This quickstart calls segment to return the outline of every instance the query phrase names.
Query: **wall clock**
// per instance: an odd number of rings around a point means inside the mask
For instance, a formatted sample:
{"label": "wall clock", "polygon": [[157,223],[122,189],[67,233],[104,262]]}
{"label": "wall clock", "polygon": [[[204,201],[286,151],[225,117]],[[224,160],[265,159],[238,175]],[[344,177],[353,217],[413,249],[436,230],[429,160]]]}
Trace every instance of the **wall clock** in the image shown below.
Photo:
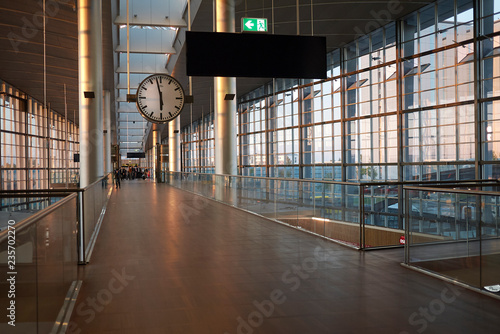
{"label": "wall clock", "polygon": [[154,123],[167,123],[179,115],[183,108],[185,100],[184,92],[180,83],[174,78],[165,74],[155,74],[146,78],[139,84],[136,95],[137,101],[137,107],[142,116],[147,120]]}

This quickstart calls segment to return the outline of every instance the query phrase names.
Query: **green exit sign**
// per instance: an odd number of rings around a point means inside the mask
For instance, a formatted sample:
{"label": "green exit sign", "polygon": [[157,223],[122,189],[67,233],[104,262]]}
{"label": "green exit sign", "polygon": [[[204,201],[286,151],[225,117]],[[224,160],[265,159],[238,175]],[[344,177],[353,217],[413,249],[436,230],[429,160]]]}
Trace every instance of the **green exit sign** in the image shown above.
{"label": "green exit sign", "polygon": [[242,32],[267,32],[268,30],[267,19],[263,18],[242,18]]}

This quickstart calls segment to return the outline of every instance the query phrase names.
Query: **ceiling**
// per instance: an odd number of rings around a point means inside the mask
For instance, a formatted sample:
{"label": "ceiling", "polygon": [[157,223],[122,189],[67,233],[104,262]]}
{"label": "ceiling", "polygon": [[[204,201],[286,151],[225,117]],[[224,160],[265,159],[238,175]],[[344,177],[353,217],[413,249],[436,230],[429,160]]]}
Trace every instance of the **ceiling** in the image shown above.
{"label": "ceiling", "polygon": [[[43,20],[41,1],[25,0],[0,0],[0,49],[2,53],[0,59],[0,78],[41,102],[44,102],[44,73],[46,82],[46,102],[49,107],[64,116],[66,107],[69,120],[78,122],[78,46],[76,0],[51,0],[46,2],[46,15],[45,44],[46,64],[44,72],[44,43]],[[114,103],[114,70],[112,48],[105,48],[103,52],[103,89],[110,91],[112,100]],[[103,45],[112,45],[111,1],[103,1]],[[64,86],[66,86],[66,106],[65,101]]]}
{"label": "ceiling", "polygon": [[[375,0],[356,1],[327,0],[299,0],[299,31],[301,35],[325,36],[327,40],[327,51],[331,51],[352,41],[361,35],[369,32],[389,22],[402,17],[434,1],[431,0],[418,1],[406,0],[379,1]],[[236,0],[235,20],[237,33],[241,31],[241,17],[260,17],[268,19],[268,29],[276,34],[287,35],[297,35],[297,0],[276,0],[250,1]],[[192,106],[187,105],[181,114],[181,127],[188,125],[193,120],[197,119],[213,110],[213,101],[214,79],[209,77],[192,77],[194,102]],[[213,31],[213,6],[212,1],[202,1],[194,16],[192,31]],[[237,78],[237,95],[241,96],[271,81],[273,78]],[[174,65],[170,64],[167,68],[183,83],[184,87],[188,87],[188,78],[186,74],[185,49],[183,47]],[[166,126],[163,131],[163,138],[167,135]],[[311,16],[314,23],[311,26]]]}
{"label": "ceiling", "polygon": [[[133,93],[140,79],[154,72],[170,73],[184,84],[185,90],[189,92],[183,44],[187,18],[187,0],[130,0],[130,23],[135,29],[131,34],[131,83],[130,88]],[[0,78],[40,101],[44,102],[44,40],[40,2],[31,0],[0,0],[0,50],[4,50],[0,58]],[[353,40],[358,36],[375,29],[389,21],[399,18],[433,1],[392,0],[388,1],[367,0],[354,2],[342,0],[298,0],[299,22],[298,27],[301,35],[325,36],[327,40],[327,50],[332,50]],[[76,0],[47,0],[46,39],[46,100],[52,109],[63,115],[66,109],[70,120],[78,122],[78,50]],[[111,92],[113,132],[118,142],[138,142],[128,150],[134,151],[145,147],[149,125],[138,116],[134,104],[126,102],[127,85],[126,74],[126,40],[123,26],[126,21],[126,0],[103,1],[103,88]],[[236,0],[236,32],[240,31],[241,17],[264,17],[268,19],[268,28],[276,34],[297,35],[297,0]],[[187,106],[181,114],[181,127],[213,110],[213,78],[203,77],[192,77],[194,103]],[[191,0],[192,31],[213,31],[213,0]],[[272,78],[237,78],[237,92],[239,97],[267,82]],[[122,154],[126,153],[127,148],[121,143]],[[66,107],[65,109],[64,86],[66,86]]]}

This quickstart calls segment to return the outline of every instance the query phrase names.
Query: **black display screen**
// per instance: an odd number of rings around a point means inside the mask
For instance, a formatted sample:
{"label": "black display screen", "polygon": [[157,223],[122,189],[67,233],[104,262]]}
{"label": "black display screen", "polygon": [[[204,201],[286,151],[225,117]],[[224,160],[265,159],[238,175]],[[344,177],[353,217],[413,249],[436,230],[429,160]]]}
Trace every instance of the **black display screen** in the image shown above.
{"label": "black display screen", "polygon": [[237,33],[192,32],[186,32],[186,70],[188,76],[252,77],[275,78],[289,78],[326,79],[326,38],[318,36],[273,35],[269,34]]}

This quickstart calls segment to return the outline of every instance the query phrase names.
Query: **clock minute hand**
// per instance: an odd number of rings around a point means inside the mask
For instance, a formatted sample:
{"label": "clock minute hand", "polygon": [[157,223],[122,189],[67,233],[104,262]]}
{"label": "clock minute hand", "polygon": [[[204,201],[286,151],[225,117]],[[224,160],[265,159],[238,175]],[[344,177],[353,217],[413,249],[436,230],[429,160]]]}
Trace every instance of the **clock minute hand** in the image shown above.
{"label": "clock minute hand", "polygon": [[160,98],[160,110],[164,109],[163,108],[163,103],[162,94],[159,84],[158,80],[157,78],[156,82]]}

